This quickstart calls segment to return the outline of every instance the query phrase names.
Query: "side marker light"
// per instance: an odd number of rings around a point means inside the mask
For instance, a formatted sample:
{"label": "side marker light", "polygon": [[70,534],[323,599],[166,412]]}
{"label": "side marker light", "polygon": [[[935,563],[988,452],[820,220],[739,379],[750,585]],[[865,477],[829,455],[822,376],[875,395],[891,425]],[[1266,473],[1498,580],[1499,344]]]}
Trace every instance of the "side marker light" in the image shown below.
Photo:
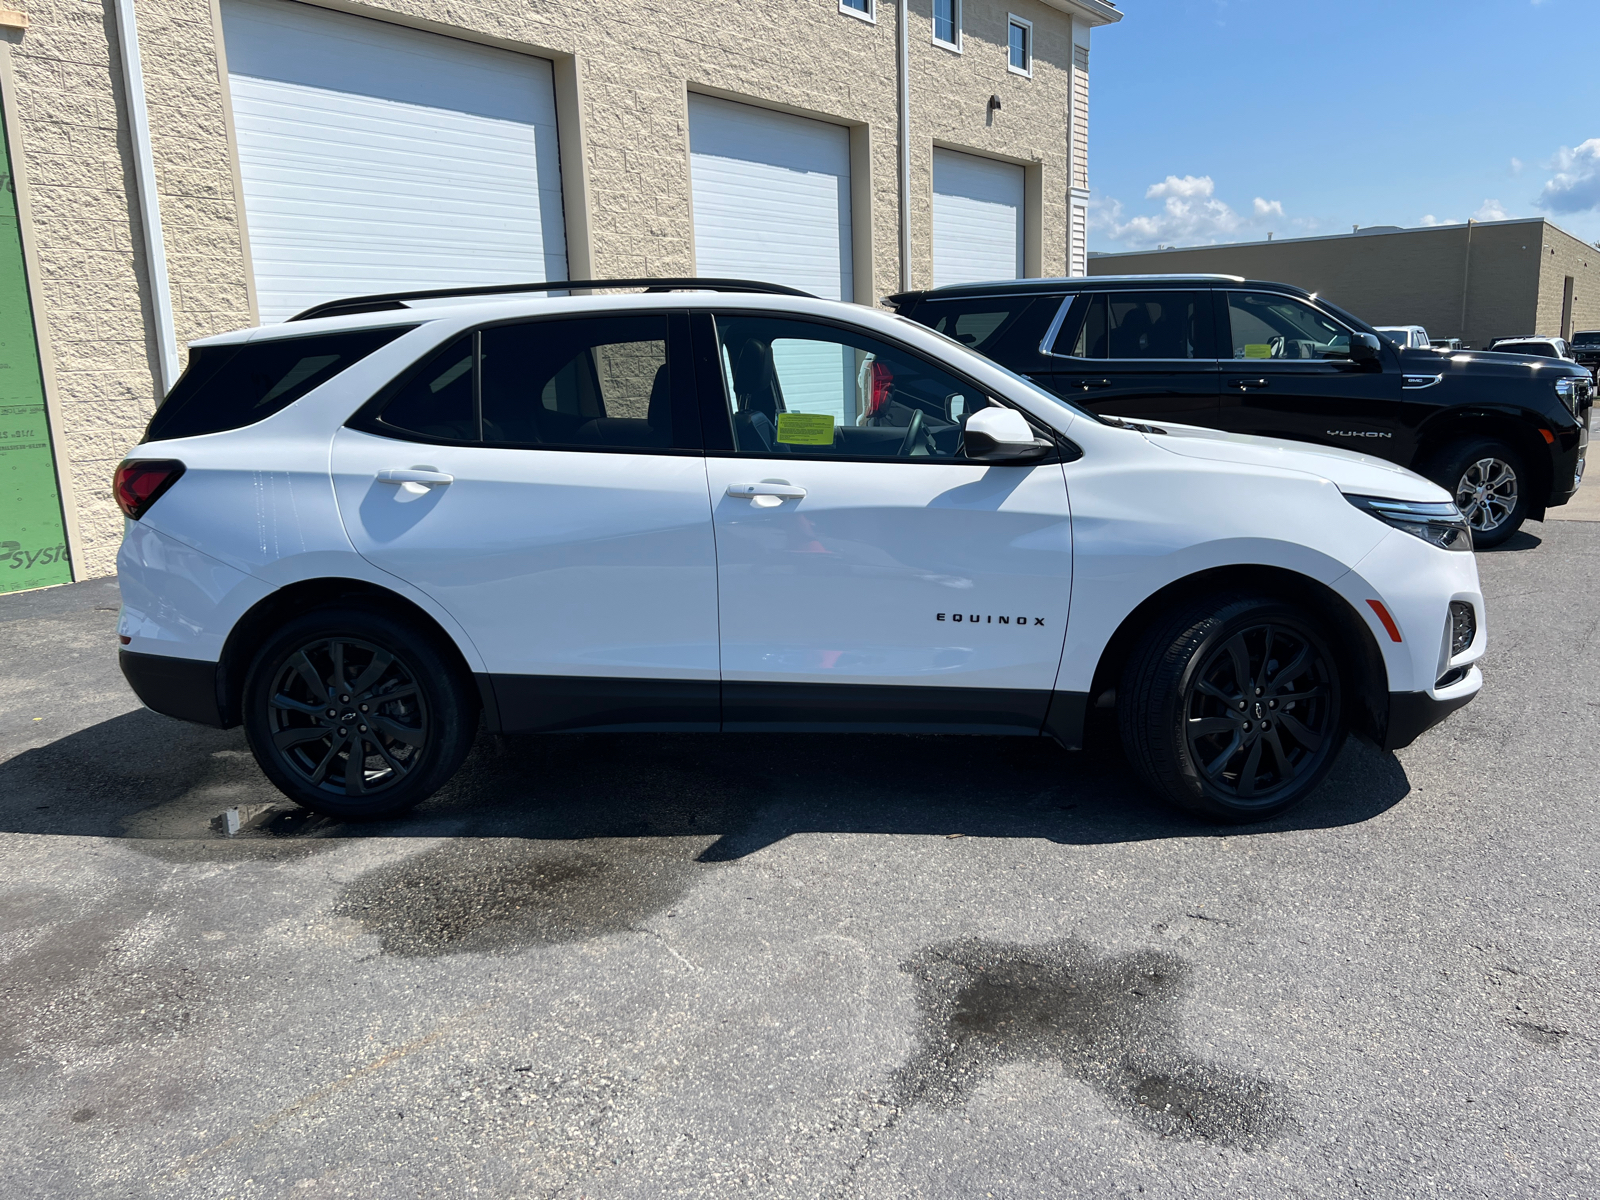
{"label": "side marker light", "polygon": [[1380,601],[1373,599],[1366,601],[1376,614],[1393,642],[1398,643],[1403,641],[1398,627],[1386,608]]}
{"label": "side marker light", "polygon": [[1555,440],[1555,436],[1551,430],[1542,428],[1539,431],[1547,444],[1553,444]]}

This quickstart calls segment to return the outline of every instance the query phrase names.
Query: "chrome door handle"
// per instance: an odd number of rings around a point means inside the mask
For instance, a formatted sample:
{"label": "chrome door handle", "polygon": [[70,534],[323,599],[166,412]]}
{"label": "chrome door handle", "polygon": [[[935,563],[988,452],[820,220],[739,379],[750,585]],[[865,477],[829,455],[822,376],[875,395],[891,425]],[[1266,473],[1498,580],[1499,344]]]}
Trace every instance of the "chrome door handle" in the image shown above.
{"label": "chrome door handle", "polygon": [[1262,378],[1252,379],[1232,379],[1227,381],[1227,386],[1245,390],[1261,389],[1269,387],[1269,380]]}
{"label": "chrome door handle", "polygon": [[1094,389],[1109,388],[1111,385],[1111,380],[1106,378],[1099,378],[1095,379],[1083,379],[1073,380],[1071,386],[1082,389]]}
{"label": "chrome door handle", "polygon": [[443,472],[415,469],[385,469],[377,472],[376,476],[377,482],[397,484],[448,484],[453,482],[453,476]]}
{"label": "chrome door handle", "polygon": [[808,493],[804,487],[794,485],[762,482],[745,484],[730,484],[725,491],[728,497],[748,499],[763,496],[784,499],[803,499]]}

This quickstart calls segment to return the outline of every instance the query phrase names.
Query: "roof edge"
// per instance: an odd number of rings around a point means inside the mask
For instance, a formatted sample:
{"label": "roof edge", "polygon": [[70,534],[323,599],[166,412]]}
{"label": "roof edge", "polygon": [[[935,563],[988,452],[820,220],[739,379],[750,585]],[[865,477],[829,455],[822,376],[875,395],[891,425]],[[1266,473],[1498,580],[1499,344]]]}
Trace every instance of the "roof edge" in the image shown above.
{"label": "roof edge", "polygon": [[1122,21],[1124,14],[1113,5],[1102,0],[1041,0],[1045,5],[1069,14],[1085,16],[1092,26],[1113,24]]}
{"label": "roof edge", "polygon": [[1156,249],[1106,252],[1094,252],[1091,256],[1093,260],[1183,252],[1272,245],[1299,244],[1320,241],[1360,238],[1372,238],[1405,234],[1434,233],[1453,230],[1464,231],[1470,225],[1476,228],[1484,228],[1537,223],[1548,224],[1564,233],[1568,232],[1545,217],[1529,217],[1490,222],[1479,221],[1429,226],[1406,227],[1378,232],[1360,232],[1329,234],[1295,238],[1279,238],[1246,242],[1223,242],[1186,246],[1174,246],[1165,251]]}

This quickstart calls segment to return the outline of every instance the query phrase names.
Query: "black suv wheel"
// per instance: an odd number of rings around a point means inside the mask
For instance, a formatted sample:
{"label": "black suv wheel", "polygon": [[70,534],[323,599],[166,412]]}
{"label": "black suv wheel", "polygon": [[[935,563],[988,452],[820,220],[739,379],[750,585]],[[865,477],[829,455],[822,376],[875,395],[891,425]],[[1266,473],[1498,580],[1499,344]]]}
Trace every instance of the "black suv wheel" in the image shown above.
{"label": "black suv wheel", "polygon": [[1451,444],[1433,459],[1427,475],[1450,492],[1472,528],[1474,549],[1486,549],[1502,544],[1521,527],[1529,508],[1528,488],[1530,480],[1521,457],[1503,442],[1492,438],[1476,438]]}
{"label": "black suv wheel", "polygon": [[476,726],[477,705],[466,682],[425,635],[386,614],[326,608],[290,621],[260,649],[246,677],[243,698],[244,725],[249,744],[264,773],[286,796],[303,807],[336,817],[367,818],[399,812],[430,796],[456,772],[469,749]]}
{"label": "black suv wheel", "polygon": [[1131,765],[1150,787],[1176,805],[1217,821],[1246,822],[1270,819],[1298,803],[1319,786],[1331,768],[1346,735],[1339,668],[1320,626],[1297,607],[1263,596],[1231,595],[1197,601],[1159,621],[1146,633],[1127,663],[1118,691],[1118,714],[1124,747]]}

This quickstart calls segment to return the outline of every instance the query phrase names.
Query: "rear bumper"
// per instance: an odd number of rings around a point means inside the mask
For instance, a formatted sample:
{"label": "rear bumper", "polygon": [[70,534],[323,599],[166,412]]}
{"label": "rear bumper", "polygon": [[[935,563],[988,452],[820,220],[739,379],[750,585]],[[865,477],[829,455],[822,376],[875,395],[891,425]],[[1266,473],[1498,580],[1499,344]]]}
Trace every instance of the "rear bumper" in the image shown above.
{"label": "rear bumper", "polygon": [[215,662],[120,650],[119,665],[128,683],[140,700],[153,711],[182,720],[220,728],[228,727],[236,722],[225,721],[219,693],[219,664]]}
{"label": "rear bumper", "polygon": [[1426,692],[1390,692],[1389,697],[1389,713],[1383,749],[1389,751],[1406,747],[1424,732],[1443,721],[1451,714],[1472,701],[1478,693],[1477,688],[1465,694],[1438,698]]}

